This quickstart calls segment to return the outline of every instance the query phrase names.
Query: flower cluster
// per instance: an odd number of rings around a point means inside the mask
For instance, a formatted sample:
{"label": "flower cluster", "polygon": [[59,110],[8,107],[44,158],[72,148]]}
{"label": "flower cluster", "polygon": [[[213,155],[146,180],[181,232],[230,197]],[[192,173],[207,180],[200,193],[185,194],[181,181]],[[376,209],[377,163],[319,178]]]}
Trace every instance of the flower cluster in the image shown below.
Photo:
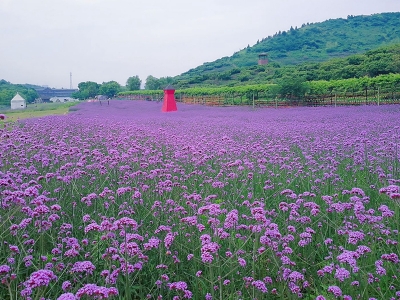
{"label": "flower cluster", "polygon": [[26,120],[0,129],[0,222],[1,226],[0,298],[8,299],[16,293],[23,299],[167,299],[242,299],[289,296],[299,298],[315,294],[317,298],[359,299],[368,294],[371,299],[395,299],[399,297],[398,282],[399,189],[400,177],[398,164],[400,143],[399,132],[400,107],[314,108],[301,107],[288,110],[246,110],[230,107],[216,108],[184,105],[174,114],[161,114],[155,103],[140,101],[115,101],[107,107],[81,102],[77,111],[68,115]]}

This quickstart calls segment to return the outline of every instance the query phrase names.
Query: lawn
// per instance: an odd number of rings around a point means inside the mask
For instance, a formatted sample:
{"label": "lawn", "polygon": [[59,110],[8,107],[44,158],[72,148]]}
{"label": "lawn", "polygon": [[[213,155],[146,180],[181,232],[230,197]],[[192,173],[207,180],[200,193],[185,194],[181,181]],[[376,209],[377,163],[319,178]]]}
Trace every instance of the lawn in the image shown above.
{"label": "lawn", "polygon": [[48,103],[28,104],[28,108],[21,110],[0,110],[0,114],[6,115],[7,119],[7,122],[13,122],[19,120],[30,118],[34,118],[41,117],[49,115],[63,115],[68,114],[69,108],[77,104],[79,102],[72,102],[68,103]]}

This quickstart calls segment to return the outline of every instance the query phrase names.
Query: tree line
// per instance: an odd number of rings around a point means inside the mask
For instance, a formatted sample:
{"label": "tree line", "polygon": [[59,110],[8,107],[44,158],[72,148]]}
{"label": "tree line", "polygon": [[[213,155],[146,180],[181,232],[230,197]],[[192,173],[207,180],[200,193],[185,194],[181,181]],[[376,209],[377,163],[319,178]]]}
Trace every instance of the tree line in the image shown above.
{"label": "tree line", "polygon": [[[300,77],[285,78],[274,84],[250,84],[238,86],[204,87],[195,87],[176,90],[176,95],[182,94],[188,96],[206,96],[215,95],[213,96],[240,95],[250,100],[255,95],[261,93],[266,94],[268,98],[275,99],[273,98],[282,99],[291,98],[302,99],[307,96],[333,95],[336,93],[359,93],[365,91],[365,89],[376,90],[380,89],[396,93],[400,93],[400,74],[387,74],[374,77],[351,78],[327,81],[325,80],[307,81]],[[161,96],[162,90],[138,90],[136,91],[127,91],[119,93],[119,96],[123,97],[131,95],[150,95]]]}
{"label": "tree line", "polygon": [[3,79],[1,80],[0,81],[0,106],[10,106],[10,102],[12,99],[17,93],[18,92],[22,97],[26,99],[27,103],[33,103],[38,96],[38,94],[35,89],[19,84],[13,84]]}
{"label": "tree line", "polygon": [[[121,86],[118,82],[114,81],[104,82],[101,84],[91,81],[82,82],[78,84],[78,92],[73,93],[72,97],[83,100],[84,99],[94,98],[99,95],[104,95],[110,98],[115,97],[119,93],[133,91],[137,91],[141,89],[142,81],[137,74],[127,79],[125,86]],[[172,77],[167,77],[157,78],[151,75],[146,78],[145,85],[145,90],[163,90],[168,84],[172,84],[174,82]]]}
{"label": "tree line", "polygon": [[73,98],[84,100],[85,99],[93,98],[99,95],[103,95],[109,98],[115,97],[119,93],[125,91],[131,91],[140,90],[142,81],[137,75],[128,78],[125,86],[121,86],[118,82],[114,81],[104,82],[101,84],[92,81],[80,82],[78,85],[78,91],[72,94]]}

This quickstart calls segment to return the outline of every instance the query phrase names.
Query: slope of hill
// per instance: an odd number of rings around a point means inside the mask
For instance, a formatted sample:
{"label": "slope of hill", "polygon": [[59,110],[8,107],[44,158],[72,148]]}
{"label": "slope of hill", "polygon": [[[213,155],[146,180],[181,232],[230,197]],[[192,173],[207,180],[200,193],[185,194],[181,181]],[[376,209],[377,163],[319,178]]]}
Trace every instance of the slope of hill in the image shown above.
{"label": "slope of hill", "polygon": [[[287,31],[279,32],[260,41],[255,44],[235,53],[230,57],[225,57],[212,62],[205,63],[180,75],[173,78],[177,86],[186,87],[196,85],[208,80],[214,74],[219,74],[221,80],[229,79],[232,75],[241,73],[244,68],[257,67],[258,55],[264,52],[268,53],[269,65],[276,67],[302,64],[308,62],[321,62],[336,58],[362,53],[382,46],[400,43],[400,11],[391,13],[384,13],[367,16],[349,16],[345,19],[334,19],[312,24],[304,24],[299,28],[291,28]],[[246,80],[246,75],[241,78]]]}
{"label": "slope of hill", "polygon": [[8,106],[10,105],[10,101],[16,94],[18,92],[30,103],[34,101],[38,96],[37,92],[32,88],[36,86],[28,84],[13,84],[1,78],[0,83],[0,106]]}
{"label": "slope of hill", "polygon": [[238,69],[234,69],[222,72],[215,72],[200,76],[195,76],[186,81],[175,80],[174,85],[180,88],[190,86],[232,86],[249,84],[268,83],[278,83],[281,79],[300,78],[305,81],[328,80],[335,80],[365,77],[363,76],[374,77],[386,74],[400,74],[400,43],[395,45],[380,47],[362,54],[351,55],[344,58],[335,58],[324,62],[314,63],[305,63],[294,65],[281,66],[275,63],[261,66],[257,65]]}

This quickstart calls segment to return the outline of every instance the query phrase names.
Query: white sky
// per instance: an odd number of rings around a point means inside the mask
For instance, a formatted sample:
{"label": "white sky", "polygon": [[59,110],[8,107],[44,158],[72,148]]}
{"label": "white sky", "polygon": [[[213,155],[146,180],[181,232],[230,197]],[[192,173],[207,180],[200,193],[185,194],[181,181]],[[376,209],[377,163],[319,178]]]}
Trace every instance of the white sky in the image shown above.
{"label": "white sky", "polygon": [[345,18],[349,15],[367,15],[384,12],[400,12],[400,0],[223,0],[202,0],[198,1],[186,0],[0,0],[0,78],[15,83],[27,83],[60,88],[69,88],[71,71],[73,88],[83,81],[93,81],[100,83],[114,80],[125,86],[128,77],[138,75],[144,84],[147,76],[161,77],[178,75],[200,65],[234,53],[274,33],[307,23],[321,22],[328,19]]}

